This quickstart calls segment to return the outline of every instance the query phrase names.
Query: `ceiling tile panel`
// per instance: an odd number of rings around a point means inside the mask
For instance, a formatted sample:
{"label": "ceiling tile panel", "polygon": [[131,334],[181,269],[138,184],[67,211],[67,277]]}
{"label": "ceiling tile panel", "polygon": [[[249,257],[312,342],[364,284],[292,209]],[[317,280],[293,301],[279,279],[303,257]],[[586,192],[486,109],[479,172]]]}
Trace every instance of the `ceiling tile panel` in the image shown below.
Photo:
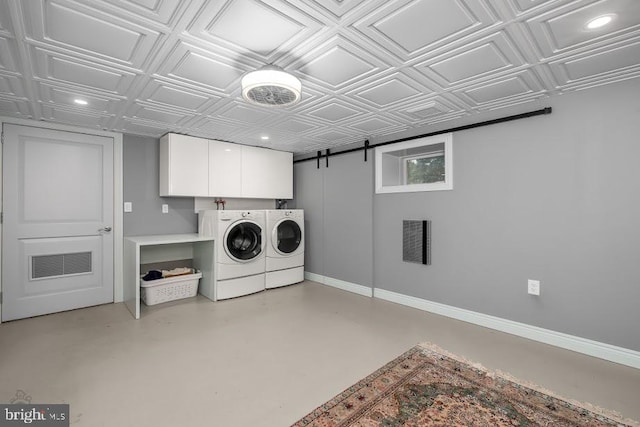
{"label": "ceiling tile panel", "polygon": [[89,112],[78,109],[78,110],[65,109],[58,106],[55,108],[50,105],[42,105],[42,117],[49,121],[53,121],[58,123],[71,124],[75,126],[81,126],[91,128],[103,129],[106,125],[110,117],[105,115],[93,114]]}
{"label": "ceiling tile panel", "polygon": [[247,105],[243,103],[231,102],[229,106],[219,111],[218,115],[224,119],[236,121],[240,123],[253,124],[267,119],[274,116],[273,112],[267,109],[262,109]]}
{"label": "ceiling tile panel", "polygon": [[584,54],[553,62],[549,64],[550,67],[557,79],[562,85],[571,83],[591,77],[596,76],[603,76],[614,73],[621,73],[637,71],[640,67],[638,60],[640,57],[640,39],[636,39],[634,43],[621,45],[614,48],[608,47],[597,52]]}
{"label": "ceiling tile panel", "polygon": [[459,116],[465,112],[457,105],[447,98],[453,96],[448,94],[448,97],[442,96],[434,96],[426,100],[419,100],[409,104],[394,112],[394,116],[409,126],[418,126],[427,123],[431,123],[440,118],[448,118],[452,116]]}
{"label": "ceiling tile panel", "polygon": [[495,18],[482,0],[432,0],[428,1],[418,0],[395,0],[389,2],[354,24],[355,28],[404,60],[415,58],[420,55],[435,53],[439,47],[454,42],[460,42],[464,37],[488,27],[492,24]]}
{"label": "ceiling tile panel", "polygon": [[144,121],[149,121],[156,122],[171,126],[177,126],[184,122],[187,119],[191,118],[191,115],[187,113],[162,109],[156,106],[151,106],[142,104],[138,104],[128,110],[128,118]]}
{"label": "ceiling tile panel", "polygon": [[18,72],[21,68],[17,62],[17,55],[15,49],[15,41],[10,38],[0,36],[0,70],[4,70],[14,72]]}
{"label": "ceiling tile panel", "polygon": [[121,15],[130,17],[132,14],[166,26],[169,26],[175,23],[183,9],[190,4],[186,1],[147,0],[110,0],[108,4],[99,5],[106,8],[108,6],[121,8],[124,12]]}
{"label": "ceiling tile panel", "polygon": [[456,82],[503,69],[511,65],[496,47],[495,44],[488,43],[445,60],[433,64],[430,68],[451,84]]}
{"label": "ceiling tile panel", "polygon": [[526,70],[504,78],[499,81],[484,83],[476,85],[456,91],[458,95],[466,96],[473,103],[477,106],[498,102],[504,102],[514,98],[542,93],[543,89],[538,80],[531,71]]}
{"label": "ceiling tile panel", "polygon": [[146,102],[161,105],[168,107],[179,108],[194,112],[203,108],[205,104],[219,100],[222,97],[213,95],[206,95],[190,89],[170,84],[153,78],[141,93],[139,99]]}
{"label": "ceiling tile panel", "polygon": [[500,99],[512,97],[528,93],[530,90],[524,82],[516,77],[512,77],[514,78],[506,79],[498,83],[494,83],[465,91],[465,93],[473,99],[477,104],[481,104]]}
{"label": "ceiling tile panel", "polygon": [[419,106],[413,107],[406,110],[406,112],[418,118],[427,118],[435,115],[439,115],[450,112],[450,109],[441,103],[437,101],[430,101]]}
{"label": "ceiling tile panel", "polygon": [[292,119],[286,117],[273,122],[273,129],[276,129],[278,131],[286,131],[301,134],[316,128],[324,125],[321,123],[315,123],[305,118],[295,119],[297,118]]}
{"label": "ceiling tile panel", "polygon": [[326,91],[341,90],[352,84],[361,84],[366,82],[368,78],[390,67],[379,57],[373,55],[356,44],[342,37],[334,37],[312,50],[291,66],[292,70],[296,70],[302,77],[318,84]]}
{"label": "ceiling tile panel", "polygon": [[78,4],[66,1],[30,1],[23,4],[30,18],[26,22],[26,28],[27,36],[35,43],[54,48],[103,59],[139,69],[151,54],[159,36],[157,32]]}
{"label": "ceiling tile panel", "polygon": [[31,118],[29,102],[25,99],[17,99],[0,94],[0,111],[3,115],[6,112],[11,112],[10,116],[20,118]]}
{"label": "ceiling tile panel", "polygon": [[56,53],[38,48],[33,48],[32,53],[34,60],[34,67],[37,77],[44,79],[50,79],[54,81],[63,82],[120,95],[125,95],[132,84],[135,74],[125,71],[65,55],[61,55]]}
{"label": "ceiling tile panel", "polygon": [[418,0],[410,3],[374,24],[376,29],[407,52],[411,53],[444,38],[450,37],[455,34],[474,24],[477,20],[455,1],[447,0],[423,1]]}
{"label": "ceiling tile panel", "polygon": [[303,29],[303,25],[293,20],[289,17],[259,1],[253,0],[238,0],[227,3],[229,4],[212,23],[209,30],[210,34],[230,42],[251,51],[267,56],[277,48],[292,38]]}
{"label": "ceiling tile panel", "polygon": [[511,0],[515,5],[515,7],[518,11],[523,12],[528,11],[534,8],[541,8],[547,6],[559,5],[562,3],[566,3],[574,0],[554,0],[552,3],[548,0]]}
{"label": "ceiling tile panel", "polygon": [[1,3],[0,4],[0,34],[5,36],[12,34],[11,25],[10,12],[6,1]]}
{"label": "ceiling tile panel", "polygon": [[342,17],[349,12],[361,4],[366,3],[366,0],[312,0],[316,5],[325,10],[331,13],[334,17],[338,18]]}
{"label": "ceiling tile panel", "polygon": [[235,122],[229,122],[216,116],[206,116],[199,118],[190,125],[191,133],[196,136],[207,136],[214,139],[226,140],[230,134],[231,135],[238,131],[241,127]]}
{"label": "ceiling tile panel", "polygon": [[464,112],[453,112],[445,114],[431,116],[428,118],[418,123],[413,127],[419,127],[417,126],[423,127],[427,125],[432,125],[440,123],[448,122],[454,120],[459,119],[468,115],[468,113]]}
{"label": "ceiling tile panel", "polygon": [[[129,119],[120,120],[120,125],[116,127],[117,131],[127,134],[150,136],[158,138],[167,133],[166,128],[163,124],[139,121]],[[180,132],[180,129],[175,129],[171,132]]]}
{"label": "ceiling tile panel", "polygon": [[229,1],[208,2],[203,10],[189,26],[187,30],[188,36],[206,42],[213,48],[222,48],[244,54],[271,63],[294,50],[300,45],[308,42],[321,28],[320,22],[289,3],[281,0],[227,0]]}
{"label": "ceiling tile panel", "polygon": [[14,75],[6,75],[0,74],[0,94],[11,95],[17,97],[24,97],[25,95],[24,89],[22,84],[22,80],[18,77]]}
{"label": "ceiling tile panel", "polygon": [[338,122],[346,119],[355,115],[359,113],[359,111],[355,109],[341,104],[337,102],[331,102],[331,103],[324,105],[309,112],[310,115],[316,117],[326,120],[330,122]]}
{"label": "ceiling tile panel", "polygon": [[518,53],[513,43],[505,32],[500,32],[432,59],[422,64],[418,64],[415,68],[421,71],[444,87],[449,87],[472,80],[481,80],[487,77],[511,71],[515,68],[525,65],[522,55]]}
{"label": "ceiling tile panel", "polygon": [[354,129],[360,133],[371,136],[377,136],[385,132],[389,132],[393,130],[398,131],[404,127],[396,122],[398,121],[376,117],[370,117],[360,121],[350,124],[349,127]]}
{"label": "ceiling tile panel", "polygon": [[351,92],[352,95],[357,97],[367,103],[376,108],[388,107],[399,102],[406,102],[431,92],[430,90],[420,85],[412,79],[401,73],[394,73],[392,75],[379,79],[365,87],[361,87]]}
{"label": "ceiling tile panel", "polygon": [[44,82],[37,82],[36,87],[41,100],[46,104],[50,104],[54,109],[57,105],[63,108],[79,108],[74,99],[81,99],[87,102],[87,106],[82,108],[88,111],[105,115],[115,113],[122,104],[123,97],[111,97],[104,95],[98,95],[85,91],[80,88],[69,87],[54,85]]}
{"label": "ceiling tile panel", "polygon": [[350,133],[348,132],[337,130],[323,130],[323,131],[316,133],[314,137],[321,140],[329,142],[329,147],[336,143],[347,139],[350,137]]}
{"label": "ceiling tile panel", "polygon": [[235,89],[239,80],[244,71],[234,65],[232,60],[216,55],[211,54],[201,49],[185,43],[179,43],[165,62],[159,71],[159,75],[181,82],[190,84],[196,87],[211,91],[215,91],[221,93],[230,92]]}
{"label": "ceiling tile panel", "polygon": [[[565,6],[527,20],[528,25],[537,43],[545,57],[549,57],[582,47],[588,44],[598,43],[608,38],[619,36],[640,30],[640,1],[634,0],[602,0],[595,2],[574,2]],[[596,29],[588,29],[586,25],[592,19],[603,15],[610,15],[614,18],[609,25]]]}

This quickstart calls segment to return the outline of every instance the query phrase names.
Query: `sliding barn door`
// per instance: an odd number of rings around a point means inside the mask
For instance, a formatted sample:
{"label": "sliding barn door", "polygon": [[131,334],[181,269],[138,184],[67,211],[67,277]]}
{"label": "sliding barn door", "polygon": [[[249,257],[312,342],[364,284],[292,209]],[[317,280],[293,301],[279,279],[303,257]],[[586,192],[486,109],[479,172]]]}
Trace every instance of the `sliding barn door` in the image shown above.
{"label": "sliding barn door", "polygon": [[11,320],[113,302],[113,237],[111,231],[113,220],[113,164],[114,142],[112,138],[17,125],[5,124],[3,128],[4,137],[3,158],[3,205],[4,211],[2,245],[2,321]]}

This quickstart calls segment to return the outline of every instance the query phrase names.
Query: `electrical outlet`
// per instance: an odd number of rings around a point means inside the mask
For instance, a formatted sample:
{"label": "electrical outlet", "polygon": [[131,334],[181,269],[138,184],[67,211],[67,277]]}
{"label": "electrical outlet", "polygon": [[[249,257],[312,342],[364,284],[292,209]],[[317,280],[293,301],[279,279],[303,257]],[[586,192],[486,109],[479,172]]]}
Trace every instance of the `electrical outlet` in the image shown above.
{"label": "electrical outlet", "polygon": [[539,296],[540,294],[540,281],[536,280],[533,280],[529,279],[528,282],[528,294]]}
{"label": "electrical outlet", "polygon": [[127,212],[132,212],[132,202],[124,202],[124,212],[129,213]]}
{"label": "electrical outlet", "polygon": [[169,209],[168,204],[163,204],[162,207],[162,213],[168,213],[169,211]]}

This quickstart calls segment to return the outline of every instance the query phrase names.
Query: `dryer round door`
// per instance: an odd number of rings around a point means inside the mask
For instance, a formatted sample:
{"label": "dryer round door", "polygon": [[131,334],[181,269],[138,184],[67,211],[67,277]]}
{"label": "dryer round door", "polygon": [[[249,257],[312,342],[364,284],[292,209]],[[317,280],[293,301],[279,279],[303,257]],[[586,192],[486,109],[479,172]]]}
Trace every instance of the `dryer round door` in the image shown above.
{"label": "dryer round door", "polygon": [[235,223],[225,232],[224,241],[224,249],[228,256],[234,260],[240,262],[249,262],[259,256],[262,251],[262,229],[260,225],[252,221],[243,220]]}
{"label": "dryer round door", "polygon": [[290,255],[300,247],[302,240],[302,231],[297,222],[289,219],[284,219],[277,223],[272,232],[272,241],[273,247],[280,255]]}

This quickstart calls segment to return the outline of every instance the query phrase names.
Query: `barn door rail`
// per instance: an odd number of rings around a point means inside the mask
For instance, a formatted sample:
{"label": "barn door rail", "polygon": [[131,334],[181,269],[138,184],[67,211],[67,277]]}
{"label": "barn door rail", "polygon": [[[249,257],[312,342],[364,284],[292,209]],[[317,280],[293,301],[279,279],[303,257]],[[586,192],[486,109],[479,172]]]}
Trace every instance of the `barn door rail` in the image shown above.
{"label": "barn door rail", "polygon": [[367,153],[369,149],[411,140],[433,136],[448,133],[462,131],[475,128],[516,120],[543,115],[552,114],[552,107],[546,107],[542,109],[509,116],[461,126],[451,128],[418,135],[370,145],[369,140],[365,140],[363,146],[353,148],[345,150],[332,152],[327,148],[324,154],[318,150],[316,156],[294,160],[294,164],[313,160],[317,160],[317,168],[320,169],[320,161],[322,157],[326,158],[326,167],[329,167],[329,157],[346,154],[359,151],[364,151],[364,161],[367,162]]}

